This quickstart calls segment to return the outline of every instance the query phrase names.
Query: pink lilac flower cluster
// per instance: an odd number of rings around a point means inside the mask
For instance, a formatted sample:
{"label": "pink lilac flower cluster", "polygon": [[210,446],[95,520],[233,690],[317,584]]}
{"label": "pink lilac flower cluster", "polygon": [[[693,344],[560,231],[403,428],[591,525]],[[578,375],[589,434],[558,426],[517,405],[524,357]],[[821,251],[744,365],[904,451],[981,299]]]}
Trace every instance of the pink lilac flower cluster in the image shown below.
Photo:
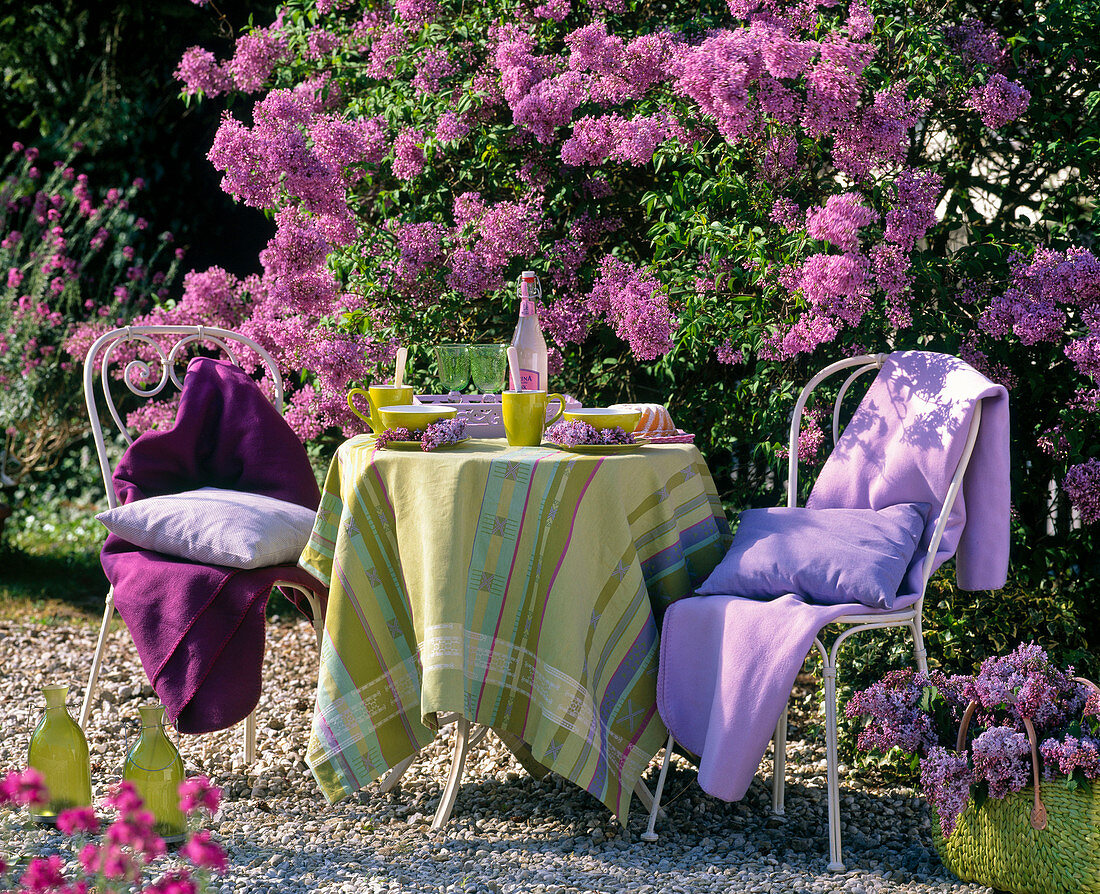
{"label": "pink lilac flower cluster", "polygon": [[984,124],[991,129],[997,129],[1019,118],[1026,110],[1030,101],[1030,92],[1018,83],[1009,80],[998,73],[991,76],[988,82],[982,88],[973,88],[968,95],[967,106],[978,112]]}
{"label": "pink lilac flower cluster", "polygon": [[672,348],[672,334],[675,328],[676,319],[670,307],[668,299],[656,277],[646,268],[629,264],[608,254],[601,262],[598,276],[589,294],[588,303],[594,317],[605,320],[612,326],[619,337],[628,342],[633,355],[640,360],[651,360],[667,354]]}
{"label": "pink lilac flower cluster", "polygon": [[385,430],[376,436],[375,443],[378,448],[384,449],[394,442],[410,442],[419,441],[424,451],[430,451],[445,445],[457,443],[466,438],[466,421],[464,417],[457,416],[450,419],[446,419],[431,423],[422,430],[397,427]]}
{"label": "pink lilac flower cluster", "polygon": [[972,65],[976,64],[994,67],[999,67],[1005,62],[1008,52],[1005,40],[994,30],[975,19],[965,19],[958,24],[943,28],[943,34],[946,44],[956,53]]}
{"label": "pink lilac flower cluster", "polygon": [[[950,835],[974,788],[998,799],[1024,788],[1032,782],[1031,745],[1023,719],[1032,722],[1041,743],[1042,771],[1047,778],[1062,775],[1081,781],[1100,778],[1100,717],[1093,706],[1088,687],[1051,662],[1046,652],[1034,644],[1021,644],[1010,655],[986,659],[975,676],[947,677],[936,671],[929,677],[910,671],[894,671],[867,689],[856,693],[845,708],[846,716],[870,718],[857,739],[860,749],[886,751],[895,747],[921,758],[921,786],[927,798],[935,806],[944,836]],[[960,721],[968,703],[975,706],[967,747],[960,753],[954,753]]]}
{"label": "pink lilac flower cluster", "polygon": [[186,50],[175,72],[175,77],[182,83],[184,94],[214,96],[234,90],[249,93],[259,92],[267,82],[276,66],[288,58],[289,49],[287,40],[281,31],[281,22],[277,20],[270,28],[259,28],[237,39],[233,57],[223,63],[219,63],[213,53],[196,46]]}
{"label": "pink lilac flower cluster", "polygon": [[1084,523],[1089,524],[1100,521],[1100,459],[1092,458],[1071,466],[1062,482],[1062,486]]}
{"label": "pink lilac flower cluster", "polygon": [[[145,880],[146,868],[157,858],[166,853],[165,842],[155,833],[153,814],[147,810],[132,783],[124,781],[113,787],[102,805],[117,816],[102,833],[93,807],[79,807],[62,811],[57,818],[57,828],[63,834],[74,838],[80,847],[77,857],[81,878],[66,879],[65,862],[60,854],[31,858],[18,878],[18,887],[4,887],[12,892],[82,894],[90,890],[143,892],[147,894],[195,894],[204,888],[205,873],[223,873],[229,868],[226,853],[206,829],[194,832],[180,848],[178,854],[191,864],[169,870],[153,880]],[[47,802],[43,776],[32,767],[22,771],[11,771],[0,783],[0,806],[43,806]],[[221,792],[204,777],[195,777],[184,781],[179,790],[181,811],[192,817],[217,808]],[[0,860],[0,884],[9,868]],[[99,843],[87,839],[97,835]]]}
{"label": "pink lilac flower cluster", "polygon": [[426,427],[420,439],[423,450],[430,451],[444,445],[458,443],[466,437],[466,421],[464,417],[457,416],[453,418],[441,420],[430,424]]}
{"label": "pink lilac flower cluster", "polygon": [[598,429],[588,423],[577,420],[557,422],[546,429],[546,440],[562,446],[607,445],[627,445],[634,444],[635,440],[632,434],[617,426]]}

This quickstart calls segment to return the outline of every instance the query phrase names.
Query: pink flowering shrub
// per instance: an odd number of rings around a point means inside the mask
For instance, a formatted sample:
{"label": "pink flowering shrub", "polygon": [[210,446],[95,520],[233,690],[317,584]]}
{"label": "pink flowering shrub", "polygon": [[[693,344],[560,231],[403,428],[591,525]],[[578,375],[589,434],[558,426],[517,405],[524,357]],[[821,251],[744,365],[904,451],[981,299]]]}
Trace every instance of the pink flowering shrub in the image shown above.
{"label": "pink flowering shrub", "polygon": [[[208,154],[230,194],[274,219],[278,231],[260,257],[261,275],[231,286],[233,317],[278,358],[292,386],[291,418],[302,437],[357,430],[344,398],[348,387],[387,377],[398,343],[411,347],[410,382],[423,391],[437,390],[430,348],[436,342],[505,340],[517,314],[514,284],[522,269],[536,269],[545,288],[540,314],[551,352],[552,384],[593,403],[648,399],[670,404],[677,422],[694,431],[729,503],[765,500],[766,475],[733,474],[746,463],[771,463],[783,443],[792,383],[843,354],[917,347],[959,354],[1013,390],[1014,530],[1014,573],[1031,589],[1054,592],[1078,585],[1054,579],[1050,567],[1071,568],[1083,593],[1099,578],[1092,525],[1097,519],[1099,315],[1089,296],[1097,224],[1090,200],[1100,191],[1100,142],[1094,109],[1100,12],[1088,3],[1011,10],[960,0],[936,6],[892,0],[673,0],[656,6],[636,0],[508,0],[339,3],[297,0],[243,36],[223,59],[196,45],[179,62],[180,89],[189,99],[235,93]],[[208,287],[196,277],[158,320],[194,316]],[[807,442],[806,458],[827,452]]]}
{"label": "pink flowering shrub", "polygon": [[0,168],[0,428],[0,450],[17,459],[16,476],[31,474],[55,464],[67,446],[88,429],[80,384],[83,354],[66,351],[66,340],[79,326],[89,333],[122,324],[166,297],[178,265],[170,232],[154,236],[131,204],[145,185],[138,179],[125,188],[97,189],[79,169],[79,151],[62,161],[42,159],[36,148],[15,144]]}
{"label": "pink flowering shrub", "polygon": [[[154,817],[144,806],[132,782],[122,782],[111,789],[101,806],[115,816],[101,831],[99,819],[92,807],[73,808],[57,815],[57,829],[71,840],[70,853],[45,857],[21,855],[11,866],[0,857],[0,883],[7,892],[145,892],[149,894],[197,894],[206,890],[211,873],[224,874],[228,868],[227,855],[206,829],[192,832],[177,852],[184,859],[157,871],[154,862],[165,862],[166,844],[153,830]],[[0,808],[45,805],[47,796],[42,777],[33,767],[22,771],[12,771],[0,781]],[[221,792],[204,777],[192,777],[180,784],[180,809],[190,818],[197,820],[205,813],[217,810]]]}
{"label": "pink flowering shrub", "polygon": [[[1073,678],[1073,669],[1064,670],[1051,663],[1046,652],[1034,644],[1022,644],[1007,656],[986,659],[975,675],[949,677],[936,670],[928,676],[909,670],[892,672],[878,682],[852,696],[844,711],[849,718],[867,718],[857,743],[860,750],[886,752],[894,748],[919,759],[921,788],[937,812],[944,837],[953,833],[958,817],[972,796],[979,805],[985,797],[1001,798],[1032,785],[1031,744],[1026,730],[1029,723],[1036,732],[1041,775],[1046,779],[1061,778],[1071,789],[1100,779],[1100,722],[1095,691]],[[977,708],[969,725],[966,748],[956,752],[957,737],[964,712],[971,702]]]}

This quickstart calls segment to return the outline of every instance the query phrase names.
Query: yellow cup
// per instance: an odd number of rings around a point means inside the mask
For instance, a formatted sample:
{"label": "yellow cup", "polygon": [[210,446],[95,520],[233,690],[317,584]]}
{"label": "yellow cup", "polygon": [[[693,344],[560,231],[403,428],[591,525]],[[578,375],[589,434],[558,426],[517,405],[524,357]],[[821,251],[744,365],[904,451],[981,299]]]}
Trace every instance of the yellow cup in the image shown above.
{"label": "yellow cup", "polygon": [[[412,405],[414,397],[414,388],[410,386],[397,386],[384,384],[372,385],[366,390],[360,388],[352,389],[348,394],[347,398],[349,406],[356,415],[368,423],[375,434],[379,434],[386,428],[379,414],[379,407],[388,406]],[[369,416],[362,413],[355,405],[353,398],[356,394],[366,396],[370,409]]]}
{"label": "yellow cup", "polygon": [[[564,409],[564,400],[560,394],[532,390],[530,391],[504,391],[502,395],[502,413],[508,444],[514,446],[537,446],[541,443],[545,427],[559,419]],[[550,420],[546,418],[548,405],[551,400],[558,400],[558,411]]]}

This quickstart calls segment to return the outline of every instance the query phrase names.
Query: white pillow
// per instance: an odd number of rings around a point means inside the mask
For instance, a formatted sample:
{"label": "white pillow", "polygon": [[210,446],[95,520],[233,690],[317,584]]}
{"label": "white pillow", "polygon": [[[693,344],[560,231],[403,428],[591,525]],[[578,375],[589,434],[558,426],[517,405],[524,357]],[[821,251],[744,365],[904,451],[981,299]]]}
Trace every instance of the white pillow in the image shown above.
{"label": "white pillow", "polygon": [[296,562],[307,543],[314,523],[315,512],[303,506],[269,497],[243,492],[208,487],[197,490],[143,499],[99,513],[96,517],[112,532],[139,547],[191,560],[198,563],[249,569]]}

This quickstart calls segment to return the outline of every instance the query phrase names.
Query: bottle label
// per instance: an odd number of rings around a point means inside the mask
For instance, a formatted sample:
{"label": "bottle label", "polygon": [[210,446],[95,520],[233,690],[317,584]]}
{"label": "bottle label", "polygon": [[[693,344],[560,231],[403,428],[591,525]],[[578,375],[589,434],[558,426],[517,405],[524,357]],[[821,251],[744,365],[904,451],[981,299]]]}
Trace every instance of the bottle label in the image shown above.
{"label": "bottle label", "polygon": [[520,368],[521,390],[541,390],[539,371]]}
{"label": "bottle label", "polygon": [[536,315],[536,306],[534,300],[527,298],[522,298],[520,305],[520,317]]}

